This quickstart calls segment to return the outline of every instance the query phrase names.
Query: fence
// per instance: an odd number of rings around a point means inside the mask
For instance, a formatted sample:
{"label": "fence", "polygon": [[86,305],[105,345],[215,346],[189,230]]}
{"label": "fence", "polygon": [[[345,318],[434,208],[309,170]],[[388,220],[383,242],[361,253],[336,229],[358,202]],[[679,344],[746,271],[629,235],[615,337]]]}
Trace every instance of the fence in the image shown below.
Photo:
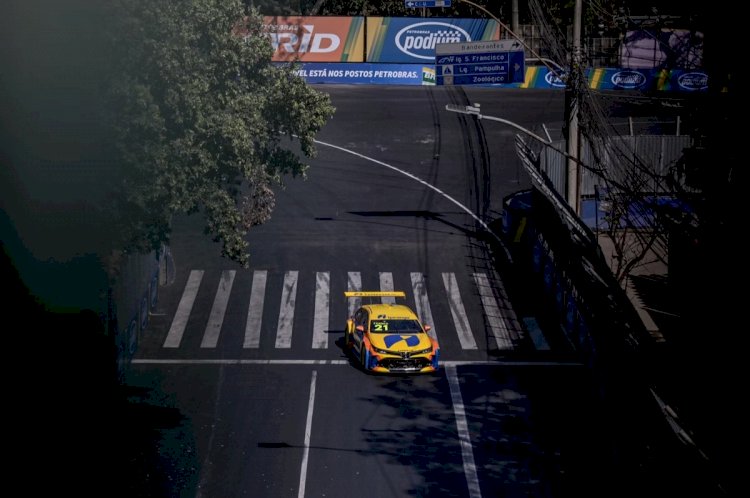
{"label": "fence", "polygon": [[[619,52],[621,39],[617,37],[589,37],[582,41],[583,57],[589,67],[597,68],[600,67],[619,67]],[[518,26],[517,31],[518,36],[535,52],[543,57],[549,57],[552,55],[548,49],[549,41],[552,37],[544,32],[538,25],[523,24]],[[534,57],[528,49],[525,54],[526,58],[532,58]],[[572,26],[568,31],[568,40],[572,39]],[[568,61],[555,61],[564,65]]]}
{"label": "fence", "polygon": [[[684,135],[677,136],[659,135],[636,135],[633,136],[610,137],[596,148],[601,153],[596,155],[591,143],[584,140],[580,160],[585,165],[596,165],[597,169],[603,170],[608,177],[615,180],[624,175],[630,175],[631,171],[621,165],[625,162],[629,164],[638,164],[649,170],[649,174],[644,176],[643,192],[661,192],[660,179],[670,174],[678,161],[682,158],[684,150],[692,144],[692,137]],[[567,157],[551,147],[543,147],[539,153],[539,168],[551,181],[558,193],[566,195]],[[594,197],[597,187],[604,187],[601,176],[587,168],[581,168],[579,191],[581,197]],[[565,142],[559,141],[552,144],[558,149],[565,150]]]}

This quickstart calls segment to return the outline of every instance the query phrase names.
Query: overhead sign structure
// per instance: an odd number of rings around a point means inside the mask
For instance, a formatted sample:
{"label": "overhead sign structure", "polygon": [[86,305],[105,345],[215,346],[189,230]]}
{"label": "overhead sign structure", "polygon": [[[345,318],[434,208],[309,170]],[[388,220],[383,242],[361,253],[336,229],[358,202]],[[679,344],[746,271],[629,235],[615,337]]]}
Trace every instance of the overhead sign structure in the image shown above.
{"label": "overhead sign structure", "polygon": [[408,8],[419,8],[450,7],[451,5],[451,0],[405,0],[405,6]]}
{"label": "overhead sign structure", "polygon": [[484,41],[453,43],[440,43],[435,46],[436,62],[436,85],[482,85],[524,82],[525,64],[523,45],[518,40],[496,40],[494,41]]}

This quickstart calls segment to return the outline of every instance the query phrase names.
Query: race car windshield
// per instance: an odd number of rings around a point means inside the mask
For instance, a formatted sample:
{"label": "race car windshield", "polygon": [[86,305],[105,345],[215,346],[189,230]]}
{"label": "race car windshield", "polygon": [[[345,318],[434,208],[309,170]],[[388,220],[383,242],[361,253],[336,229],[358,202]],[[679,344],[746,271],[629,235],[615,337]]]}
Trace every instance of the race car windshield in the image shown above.
{"label": "race car windshield", "polygon": [[395,332],[400,333],[405,332],[416,333],[422,331],[418,321],[407,319],[392,319],[390,320],[373,320],[371,323],[370,331],[374,333],[391,333]]}

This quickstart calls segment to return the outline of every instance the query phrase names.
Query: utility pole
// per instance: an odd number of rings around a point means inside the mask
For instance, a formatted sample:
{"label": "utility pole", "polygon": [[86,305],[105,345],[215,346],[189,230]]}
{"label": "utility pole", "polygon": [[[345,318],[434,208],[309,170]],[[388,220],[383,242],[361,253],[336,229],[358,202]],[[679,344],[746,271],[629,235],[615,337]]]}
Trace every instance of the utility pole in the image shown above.
{"label": "utility pole", "polygon": [[582,60],[581,39],[582,0],[576,0],[574,10],[571,71],[568,75],[566,93],[566,111],[569,112],[568,121],[567,148],[567,201],[576,214],[580,214],[579,200],[580,167],[578,159],[580,155],[579,106],[580,91],[578,87],[581,83]]}
{"label": "utility pole", "polygon": [[511,26],[514,33],[518,33],[519,29],[519,22],[518,13],[519,9],[518,0],[512,0],[512,9]]}

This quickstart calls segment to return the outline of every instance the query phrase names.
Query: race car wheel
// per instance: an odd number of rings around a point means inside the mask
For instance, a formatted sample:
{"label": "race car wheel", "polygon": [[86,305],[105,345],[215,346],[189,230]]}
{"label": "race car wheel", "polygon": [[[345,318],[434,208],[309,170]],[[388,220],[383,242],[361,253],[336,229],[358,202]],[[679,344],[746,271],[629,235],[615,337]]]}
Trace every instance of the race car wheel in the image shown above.
{"label": "race car wheel", "polygon": [[363,343],[361,347],[360,352],[360,362],[362,367],[366,372],[367,368],[367,363],[366,365],[367,359],[367,353],[366,348]]}

